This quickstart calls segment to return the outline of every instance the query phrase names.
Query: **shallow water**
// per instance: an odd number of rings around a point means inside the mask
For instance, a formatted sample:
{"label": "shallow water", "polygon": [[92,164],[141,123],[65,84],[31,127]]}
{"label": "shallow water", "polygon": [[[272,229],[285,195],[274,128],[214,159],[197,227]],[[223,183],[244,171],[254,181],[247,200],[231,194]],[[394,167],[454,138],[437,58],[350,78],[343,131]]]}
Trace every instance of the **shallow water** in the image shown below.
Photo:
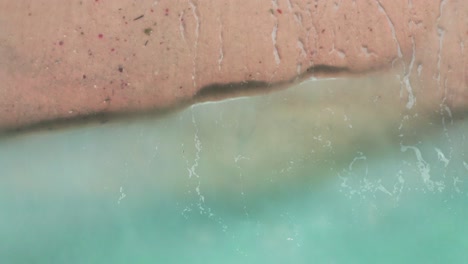
{"label": "shallow water", "polygon": [[0,263],[305,263],[468,263],[468,205],[468,121],[453,122],[447,110],[427,115],[416,107],[408,111],[404,99],[399,98],[399,80],[391,76],[374,76],[365,78],[310,81],[290,89],[266,95],[195,105],[185,110],[162,118],[133,120],[55,131],[25,134],[0,139]]}

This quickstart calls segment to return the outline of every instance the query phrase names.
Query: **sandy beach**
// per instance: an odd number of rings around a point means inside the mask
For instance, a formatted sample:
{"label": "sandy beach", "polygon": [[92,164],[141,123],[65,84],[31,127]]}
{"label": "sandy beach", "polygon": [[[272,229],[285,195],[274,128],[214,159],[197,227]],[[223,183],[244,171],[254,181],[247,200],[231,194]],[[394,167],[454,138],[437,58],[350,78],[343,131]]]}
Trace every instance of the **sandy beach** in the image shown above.
{"label": "sandy beach", "polygon": [[454,113],[464,113],[468,105],[468,75],[466,50],[468,35],[468,2],[449,0],[439,2],[387,1],[312,2],[302,1],[252,1],[244,2],[218,1],[190,1],[181,3],[167,0],[134,2],[122,0],[112,1],[75,1],[68,3],[57,0],[0,0],[0,129],[13,129],[60,120],[76,120],[87,117],[120,115],[125,113],[158,112],[186,106],[198,101],[224,98],[249,93],[261,93],[288,87],[292,83],[312,77],[358,75],[379,71],[394,71],[401,80],[401,96],[409,110],[417,104],[426,104],[429,111],[439,111],[442,105]]}

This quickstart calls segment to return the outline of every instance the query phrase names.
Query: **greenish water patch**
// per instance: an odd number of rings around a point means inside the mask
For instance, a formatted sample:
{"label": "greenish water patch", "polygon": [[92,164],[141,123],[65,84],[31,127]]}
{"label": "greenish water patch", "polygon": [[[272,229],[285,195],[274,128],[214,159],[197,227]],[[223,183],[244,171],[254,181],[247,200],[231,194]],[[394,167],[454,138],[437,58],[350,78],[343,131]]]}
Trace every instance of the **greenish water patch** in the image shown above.
{"label": "greenish water patch", "polygon": [[0,139],[0,263],[322,263],[468,263],[468,232],[466,228],[468,193],[467,121],[452,122],[448,112],[435,112],[430,115],[417,108],[408,110],[399,96],[399,80],[382,76],[363,79],[329,80],[309,82],[287,90],[266,95],[198,105],[162,118],[115,122],[97,126],[14,136]]}

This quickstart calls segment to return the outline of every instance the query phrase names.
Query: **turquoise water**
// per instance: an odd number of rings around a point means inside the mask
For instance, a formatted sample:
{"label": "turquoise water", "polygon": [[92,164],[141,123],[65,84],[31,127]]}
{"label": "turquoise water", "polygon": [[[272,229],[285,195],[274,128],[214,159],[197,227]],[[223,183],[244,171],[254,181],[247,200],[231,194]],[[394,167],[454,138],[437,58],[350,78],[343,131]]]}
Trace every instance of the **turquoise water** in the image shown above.
{"label": "turquoise water", "polygon": [[451,121],[450,111],[436,111],[429,116],[417,108],[408,110],[399,95],[399,80],[388,77],[312,81],[287,90],[266,95],[197,105],[167,116],[151,119],[131,120],[45,132],[38,132],[0,138],[0,263],[365,263],[468,263],[468,144],[467,139],[468,121]]}

